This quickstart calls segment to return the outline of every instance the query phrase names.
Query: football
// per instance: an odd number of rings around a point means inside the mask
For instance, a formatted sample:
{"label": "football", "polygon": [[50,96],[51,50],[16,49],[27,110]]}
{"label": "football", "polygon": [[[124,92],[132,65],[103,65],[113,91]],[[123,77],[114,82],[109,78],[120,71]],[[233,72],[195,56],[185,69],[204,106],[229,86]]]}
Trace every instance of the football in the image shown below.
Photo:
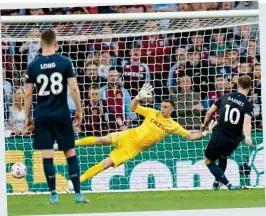
{"label": "football", "polygon": [[27,170],[26,166],[22,163],[18,163],[20,162],[13,164],[11,168],[11,172],[10,172],[13,177],[18,179],[22,178],[26,176]]}

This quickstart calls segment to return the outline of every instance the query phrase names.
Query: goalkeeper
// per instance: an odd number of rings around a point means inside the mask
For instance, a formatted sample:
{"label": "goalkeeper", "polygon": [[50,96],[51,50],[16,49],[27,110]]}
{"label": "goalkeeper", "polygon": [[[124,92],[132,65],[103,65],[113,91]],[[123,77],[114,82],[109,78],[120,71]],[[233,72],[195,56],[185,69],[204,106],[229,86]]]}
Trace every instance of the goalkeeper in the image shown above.
{"label": "goalkeeper", "polygon": [[[130,108],[133,111],[145,117],[144,122],[138,127],[120,132],[114,132],[102,137],[95,137],[93,136],[84,138],[76,141],[75,146],[86,146],[100,144],[110,144],[115,147],[115,148],[106,159],[94,166],[88,169],[80,178],[81,183],[82,183],[93,177],[102,171],[111,167],[117,167],[122,164],[133,158],[141,152],[157,143],[162,139],[171,134],[176,134],[186,138],[189,140],[197,140],[211,133],[215,124],[214,122],[210,123],[208,131],[192,133],[186,130],[171,118],[171,114],[174,110],[174,103],[170,100],[164,100],[161,105],[161,111],[150,108],[146,108],[139,105],[139,101],[145,98],[153,97],[152,96],[153,87],[148,84],[144,84],[137,96],[131,101]],[[69,185],[69,190],[71,190],[71,185]]]}

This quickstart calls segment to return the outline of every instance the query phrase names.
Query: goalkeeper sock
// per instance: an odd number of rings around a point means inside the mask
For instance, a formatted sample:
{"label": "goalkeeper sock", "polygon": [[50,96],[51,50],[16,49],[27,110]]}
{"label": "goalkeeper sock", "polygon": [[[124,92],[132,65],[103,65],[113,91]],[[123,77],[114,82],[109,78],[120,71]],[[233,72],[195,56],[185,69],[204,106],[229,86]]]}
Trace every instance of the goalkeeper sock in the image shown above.
{"label": "goalkeeper sock", "polygon": [[90,179],[99,173],[104,170],[104,168],[102,164],[103,163],[100,163],[88,169],[80,178],[80,182],[82,183],[89,179]]}
{"label": "goalkeeper sock", "polygon": [[[227,165],[227,159],[220,159],[218,165],[222,170],[224,172],[225,172]],[[219,180],[215,178],[215,181],[217,181]]]}
{"label": "goalkeeper sock", "polygon": [[222,182],[224,185],[229,186],[230,184],[228,180],[224,174],[223,170],[217,165],[215,164],[211,164],[207,166],[210,171],[218,181]]}
{"label": "goalkeeper sock", "polygon": [[75,141],[75,146],[80,146],[95,145],[96,143],[96,137],[94,136],[90,136],[92,137],[88,137],[80,139]]}
{"label": "goalkeeper sock", "polygon": [[71,181],[72,181],[75,192],[75,193],[79,193],[81,192],[80,189],[80,168],[78,162],[77,156],[76,155],[67,159],[69,174]]}
{"label": "goalkeeper sock", "polygon": [[55,171],[53,163],[53,158],[43,158],[44,174],[45,172],[46,179],[49,189],[53,195],[54,194],[56,193],[56,184]]}

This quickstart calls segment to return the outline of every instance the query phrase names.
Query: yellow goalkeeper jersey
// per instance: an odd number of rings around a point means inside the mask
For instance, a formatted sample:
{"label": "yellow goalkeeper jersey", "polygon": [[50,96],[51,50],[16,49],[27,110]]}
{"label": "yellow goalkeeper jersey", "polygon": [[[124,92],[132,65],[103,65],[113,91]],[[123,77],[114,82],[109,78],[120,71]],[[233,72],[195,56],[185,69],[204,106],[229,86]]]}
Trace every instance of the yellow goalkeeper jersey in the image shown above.
{"label": "yellow goalkeeper jersey", "polygon": [[160,111],[150,108],[143,107],[139,105],[138,105],[136,110],[134,111],[141,115],[145,117],[145,119],[143,123],[138,127],[134,128],[130,130],[130,136],[135,142],[135,146],[140,149],[144,150],[152,146],[157,143],[162,139],[171,134],[176,134],[185,137],[190,133],[181,126],[181,125],[174,121],[171,117],[167,118],[165,118],[162,116]]}

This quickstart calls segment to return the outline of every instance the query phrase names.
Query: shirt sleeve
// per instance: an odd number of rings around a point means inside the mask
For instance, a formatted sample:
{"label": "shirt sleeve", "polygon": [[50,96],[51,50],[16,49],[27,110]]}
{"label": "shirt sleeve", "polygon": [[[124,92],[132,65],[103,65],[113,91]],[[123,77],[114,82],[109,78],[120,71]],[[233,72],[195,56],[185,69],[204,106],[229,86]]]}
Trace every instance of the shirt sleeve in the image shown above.
{"label": "shirt sleeve", "polygon": [[137,113],[145,117],[148,116],[149,113],[154,111],[154,109],[141,106],[142,105],[138,105],[135,111]]}
{"label": "shirt sleeve", "polygon": [[218,99],[214,104],[219,108],[220,108],[220,105],[223,97],[222,97]]}
{"label": "shirt sleeve", "polygon": [[32,64],[28,64],[27,66],[26,77],[25,75],[26,81],[26,83],[36,83],[34,81],[34,77],[32,73]]}
{"label": "shirt sleeve", "polygon": [[173,134],[179,135],[183,137],[187,137],[189,133],[189,131],[188,131],[182,127],[179,123],[175,122],[175,128],[173,132]]}
{"label": "shirt sleeve", "polygon": [[254,106],[251,104],[249,104],[245,110],[245,114],[246,114],[252,117],[254,116]]}
{"label": "shirt sleeve", "polygon": [[69,59],[69,63],[67,67],[67,78],[71,78],[76,77],[75,69],[73,64]]}

